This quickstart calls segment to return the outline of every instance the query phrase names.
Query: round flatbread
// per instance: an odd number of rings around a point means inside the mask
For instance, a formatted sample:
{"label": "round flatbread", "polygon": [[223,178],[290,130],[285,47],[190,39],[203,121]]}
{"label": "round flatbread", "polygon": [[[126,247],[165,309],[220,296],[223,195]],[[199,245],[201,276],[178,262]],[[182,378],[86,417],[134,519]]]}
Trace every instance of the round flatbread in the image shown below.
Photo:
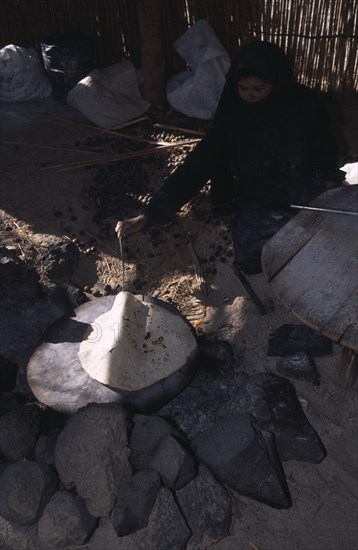
{"label": "round flatbread", "polygon": [[108,386],[128,391],[136,391],[147,387],[165,378],[185,365],[189,357],[195,352],[197,345],[195,337],[190,326],[181,316],[155,304],[145,302],[128,292],[121,292],[117,296],[111,309],[97,318],[92,324],[92,330],[87,339],[81,342],[78,354],[82,367],[94,379]]}

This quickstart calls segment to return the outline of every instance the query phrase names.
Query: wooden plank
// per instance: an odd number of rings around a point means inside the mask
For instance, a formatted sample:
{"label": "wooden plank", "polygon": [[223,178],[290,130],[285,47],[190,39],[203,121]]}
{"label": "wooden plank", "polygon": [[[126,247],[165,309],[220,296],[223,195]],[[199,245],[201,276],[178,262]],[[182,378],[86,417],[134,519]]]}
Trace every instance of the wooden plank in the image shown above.
{"label": "wooden plank", "polygon": [[357,289],[355,289],[352,295],[350,295],[324,326],[322,328],[322,333],[337,343],[338,343],[340,339],[344,337],[344,334],[348,327],[352,326],[353,324],[357,322],[357,300],[358,296]]}
{"label": "wooden plank", "polygon": [[348,329],[352,319],[348,315],[344,316],[341,310],[342,306],[355,293],[357,284],[357,258],[356,241],[354,227],[358,228],[356,218],[339,216],[332,218],[322,225],[322,229],[316,233],[275,277],[271,282],[272,290],[281,301],[298,317],[315,329],[321,331],[330,323],[329,329],[332,333],[335,329],[334,318],[338,311],[340,320],[336,327],[338,331],[334,339],[338,341]]}
{"label": "wooden plank", "polygon": [[[314,236],[320,227],[324,228],[327,223],[330,224],[332,220],[331,216],[339,216],[332,214],[326,214],[309,211],[302,211],[289,222],[270,239],[263,248],[262,257],[262,265],[265,278],[269,281],[289,262],[292,260],[302,247],[306,245]],[[358,186],[352,186],[345,188],[336,188],[329,190],[312,201],[309,205],[326,207],[345,208],[352,207],[358,196]]]}
{"label": "wooden plank", "polygon": [[352,387],[357,379],[358,375],[358,355],[353,351],[347,348],[343,348],[340,362],[338,370],[338,380],[339,384],[346,388]]}
{"label": "wooden plank", "polygon": [[340,341],[340,344],[345,347],[350,349],[356,352],[358,352],[358,322],[356,319],[356,321],[352,323],[345,333],[343,335]]}

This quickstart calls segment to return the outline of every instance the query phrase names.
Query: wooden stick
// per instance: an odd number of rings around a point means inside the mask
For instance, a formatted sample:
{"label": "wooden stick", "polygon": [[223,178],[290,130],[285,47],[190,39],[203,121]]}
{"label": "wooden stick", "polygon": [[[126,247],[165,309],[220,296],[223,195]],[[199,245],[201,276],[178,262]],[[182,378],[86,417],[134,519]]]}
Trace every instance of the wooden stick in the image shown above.
{"label": "wooden stick", "polygon": [[187,233],[186,237],[188,244],[189,249],[192,257],[193,265],[196,279],[199,285],[200,290],[206,298],[208,295],[208,291],[205,279],[202,271],[200,262],[193,245],[193,240],[191,235]]}
{"label": "wooden stick", "polygon": [[[143,116],[143,117],[136,119],[120,125],[113,127],[110,128],[110,130],[116,130],[133,125],[148,119],[148,117],[147,116]],[[100,132],[101,134],[105,132],[107,130],[105,129]]]}
{"label": "wooden stick", "polygon": [[266,315],[267,311],[264,305],[257,295],[244,275],[237,264],[233,263],[232,267],[235,273],[246,290],[252,300],[259,311],[261,315]]}
{"label": "wooden stick", "polygon": [[200,140],[189,140],[184,142],[170,143],[159,147],[144,149],[127,153],[120,155],[108,156],[90,161],[74,162],[62,164],[47,166],[39,168],[42,170],[57,169],[61,171],[80,168],[84,168],[88,166],[93,166],[99,164],[103,164],[120,161],[122,160],[147,156],[167,149],[187,145],[191,145]]}
{"label": "wooden stick", "polygon": [[155,123],[153,126],[156,128],[160,128],[177,131],[184,132],[197,135],[204,136],[207,134],[205,132],[197,131],[180,127]]}
{"label": "wooden stick", "polygon": [[66,124],[70,124],[80,126],[94,130],[95,130],[101,134],[106,134],[111,135],[117,137],[128,139],[136,141],[140,141],[152,144],[158,143],[151,140],[146,139],[133,136],[123,133],[107,129],[105,129],[86,123],[69,119],[65,119],[58,117],[51,117],[47,115],[41,115],[51,120],[62,122]]}

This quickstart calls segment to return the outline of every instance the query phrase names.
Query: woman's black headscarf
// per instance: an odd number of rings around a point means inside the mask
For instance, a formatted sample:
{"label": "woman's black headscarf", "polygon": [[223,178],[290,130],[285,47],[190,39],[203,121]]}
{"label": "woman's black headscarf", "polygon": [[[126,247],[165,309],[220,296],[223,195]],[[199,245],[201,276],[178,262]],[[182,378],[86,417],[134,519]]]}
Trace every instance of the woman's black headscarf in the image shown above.
{"label": "woman's black headscarf", "polygon": [[240,78],[240,73],[254,75],[259,77],[273,85],[274,93],[277,94],[284,92],[294,82],[291,67],[284,51],[274,44],[267,42],[254,42],[244,47],[239,53],[234,64],[234,73],[238,81]]}
{"label": "woman's black headscarf", "polygon": [[[227,113],[228,117],[233,105],[240,101],[238,94],[238,80],[240,77],[240,73],[245,76],[252,75],[259,77],[273,85],[273,90],[267,102],[290,93],[294,89],[296,84],[290,64],[284,51],[277,46],[269,42],[261,41],[256,41],[245,46],[240,50],[227,75],[226,82],[219,102],[214,121]],[[252,108],[258,108],[256,104]],[[264,107],[261,104],[259,108]]]}

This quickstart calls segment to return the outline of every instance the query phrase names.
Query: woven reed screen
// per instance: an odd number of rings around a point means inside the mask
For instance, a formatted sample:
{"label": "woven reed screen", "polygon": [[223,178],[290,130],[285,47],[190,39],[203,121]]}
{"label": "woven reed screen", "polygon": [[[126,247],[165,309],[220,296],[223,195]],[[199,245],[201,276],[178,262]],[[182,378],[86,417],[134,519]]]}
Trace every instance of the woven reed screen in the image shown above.
{"label": "woven reed screen", "polygon": [[[253,40],[262,39],[269,40],[284,48],[294,64],[298,79],[312,88],[318,88],[335,96],[348,97],[358,91],[358,3],[354,0],[161,0],[163,50],[165,54],[167,77],[184,68],[183,62],[176,52],[173,44],[190,25],[203,18],[208,20],[232,58],[240,46]],[[136,0],[0,0],[0,46],[12,43],[27,47],[39,47],[40,42],[52,33],[81,32],[90,36],[93,41],[96,66],[105,66],[127,57],[137,66],[141,65],[140,41],[136,11]]]}

